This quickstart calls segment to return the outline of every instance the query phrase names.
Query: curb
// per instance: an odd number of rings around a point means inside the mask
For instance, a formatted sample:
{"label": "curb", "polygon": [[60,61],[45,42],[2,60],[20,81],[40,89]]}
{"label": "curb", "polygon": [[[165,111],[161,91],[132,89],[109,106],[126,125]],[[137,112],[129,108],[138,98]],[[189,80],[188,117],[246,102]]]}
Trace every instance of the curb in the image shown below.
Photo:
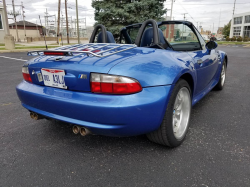
{"label": "curb", "polygon": [[32,48],[28,49],[21,49],[7,50],[0,50],[0,53],[4,53],[19,52],[26,52],[38,50],[47,50],[44,48],[37,48],[33,49],[35,48]]}

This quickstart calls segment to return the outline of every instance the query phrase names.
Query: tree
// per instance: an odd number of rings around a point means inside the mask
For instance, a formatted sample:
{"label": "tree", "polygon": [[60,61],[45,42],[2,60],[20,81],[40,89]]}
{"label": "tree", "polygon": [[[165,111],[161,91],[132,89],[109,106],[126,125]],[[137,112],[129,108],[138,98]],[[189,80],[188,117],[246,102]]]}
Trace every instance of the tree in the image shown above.
{"label": "tree", "polygon": [[165,19],[161,16],[166,13],[166,9],[164,9],[164,0],[100,0],[102,1],[96,0],[92,0],[92,6],[95,10],[95,16],[96,24],[102,24],[106,27],[108,31],[112,32],[115,38],[119,38],[120,34],[119,33],[121,28],[128,25],[136,23],[144,22],[148,19],[153,19],[157,21],[161,21]]}
{"label": "tree", "polygon": [[227,25],[224,25],[224,27],[222,33],[224,36],[229,36],[230,32],[231,24],[231,19]]}

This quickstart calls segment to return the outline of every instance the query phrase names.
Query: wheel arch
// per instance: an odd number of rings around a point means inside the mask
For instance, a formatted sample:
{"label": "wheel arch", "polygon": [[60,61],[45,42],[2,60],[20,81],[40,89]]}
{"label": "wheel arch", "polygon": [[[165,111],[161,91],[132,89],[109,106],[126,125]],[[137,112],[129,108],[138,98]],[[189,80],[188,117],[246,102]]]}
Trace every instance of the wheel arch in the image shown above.
{"label": "wheel arch", "polygon": [[180,76],[179,80],[182,79],[188,82],[189,85],[191,90],[191,95],[193,98],[194,88],[194,81],[192,75],[188,73],[184,73],[184,74]]}
{"label": "wheel arch", "polygon": [[226,54],[225,53],[225,57],[224,58],[226,63],[226,67],[228,64],[228,58]]}

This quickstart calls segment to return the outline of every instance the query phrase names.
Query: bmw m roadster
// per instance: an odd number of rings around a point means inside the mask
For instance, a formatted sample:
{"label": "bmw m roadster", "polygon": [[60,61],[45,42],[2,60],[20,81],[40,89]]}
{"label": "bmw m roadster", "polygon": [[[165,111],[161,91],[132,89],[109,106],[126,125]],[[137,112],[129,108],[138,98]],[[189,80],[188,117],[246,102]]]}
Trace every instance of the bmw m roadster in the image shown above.
{"label": "bmw m roadster", "polygon": [[218,44],[213,41],[205,42],[199,32],[191,22],[185,21],[170,21],[156,22],[152,20],[148,20],[143,23],[130,25],[121,29],[120,36],[120,41],[115,41],[113,35],[102,25],[96,25],[88,44],[80,44],[68,46],[64,46],[50,50],[38,51],[32,51],[27,54],[36,57],[26,62],[22,67],[23,81],[17,86],[16,90],[23,107],[27,109],[33,119],[40,119],[45,118],[58,120],[73,124],[73,133],[94,134],[109,136],[134,136],[142,134],[146,134],[151,141],[171,147],[177,147],[183,142],[187,133],[190,120],[191,108],[209,92],[213,89],[222,90],[225,82],[228,58],[225,52],[216,49]]}

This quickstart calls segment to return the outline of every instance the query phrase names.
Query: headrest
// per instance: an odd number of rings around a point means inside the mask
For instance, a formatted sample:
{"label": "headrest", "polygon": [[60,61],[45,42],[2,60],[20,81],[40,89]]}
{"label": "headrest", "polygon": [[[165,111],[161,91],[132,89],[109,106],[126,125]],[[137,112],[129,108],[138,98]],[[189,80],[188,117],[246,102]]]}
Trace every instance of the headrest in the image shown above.
{"label": "headrest", "polygon": [[[152,28],[147,28],[144,32],[142,37],[140,47],[150,46],[153,42],[153,28],[151,27]],[[166,43],[164,37],[162,30],[159,28],[158,27],[159,39],[159,40],[161,44],[165,44]]]}
{"label": "headrest", "polygon": [[[116,43],[113,35],[111,32],[107,31],[107,43]],[[97,38],[97,43],[102,43],[102,32],[100,32]]]}

